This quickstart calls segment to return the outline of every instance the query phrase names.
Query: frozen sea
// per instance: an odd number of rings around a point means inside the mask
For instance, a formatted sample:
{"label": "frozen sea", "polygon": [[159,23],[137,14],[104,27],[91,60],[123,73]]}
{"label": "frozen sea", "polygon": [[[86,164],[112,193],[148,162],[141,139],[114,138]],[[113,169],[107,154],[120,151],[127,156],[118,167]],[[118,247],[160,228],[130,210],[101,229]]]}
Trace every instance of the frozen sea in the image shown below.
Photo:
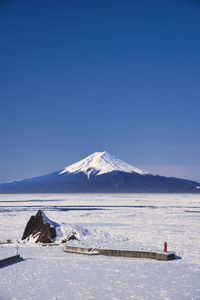
{"label": "frozen sea", "polygon": [[[0,241],[11,239],[15,242],[9,245],[0,245],[0,258],[15,254],[15,248],[18,243],[20,253],[24,260],[20,262],[0,268],[0,300],[23,299],[67,299],[71,300],[82,299],[168,299],[173,300],[200,299],[200,195],[192,194],[40,194],[0,195]],[[169,251],[174,251],[182,258],[167,262],[145,259],[96,256],[85,256],[76,254],[64,253],[61,246],[44,247],[30,243],[23,244],[20,240],[29,217],[35,213],[41,208],[50,219],[60,224],[61,232],[64,236],[73,229],[77,231],[84,246],[95,247],[102,247],[118,249],[145,249],[162,251],[164,242],[167,241]]]}

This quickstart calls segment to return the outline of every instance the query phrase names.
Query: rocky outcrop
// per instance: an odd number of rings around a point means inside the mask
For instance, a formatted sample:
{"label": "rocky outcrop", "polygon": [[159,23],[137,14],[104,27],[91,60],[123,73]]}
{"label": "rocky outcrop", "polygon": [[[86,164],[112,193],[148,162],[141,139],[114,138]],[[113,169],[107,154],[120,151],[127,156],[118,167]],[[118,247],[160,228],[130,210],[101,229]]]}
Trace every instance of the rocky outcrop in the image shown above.
{"label": "rocky outcrop", "polygon": [[77,236],[77,232],[73,230],[67,235],[66,241],[73,240],[78,240]]}
{"label": "rocky outcrop", "polygon": [[47,218],[43,211],[39,210],[35,216],[31,216],[31,217],[26,226],[23,234],[22,239],[23,240],[27,239],[28,240],[33,239],[36,243],[40,242],[41,243],[50,243],[54,241],[56,237],[56,229],[55,229],[58,225],[57,223],[53,222]]}

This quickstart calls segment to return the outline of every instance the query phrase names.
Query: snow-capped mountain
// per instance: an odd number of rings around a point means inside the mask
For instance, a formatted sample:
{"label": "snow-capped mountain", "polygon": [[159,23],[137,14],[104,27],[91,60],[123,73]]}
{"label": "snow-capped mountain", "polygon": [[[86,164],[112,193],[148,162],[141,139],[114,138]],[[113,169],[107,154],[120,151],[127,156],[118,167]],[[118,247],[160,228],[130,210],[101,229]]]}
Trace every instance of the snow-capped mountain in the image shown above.
{"label": "snow-capped mountain", "polygon": [[149,174],[117,158],[113,155],[105,151],[103,152],[96,152],[80,161],[69,166],[59,171],[38,177],[2,184],[0,184],[0,193],[92,193],[141,193],[200,193],[200,184],[196,182],[188,180],[170,177]]}
{"label": "snow-capped mountain", "polygon": [[141,174],[146,174],[145,172],[131,165],[124,162],[113,155],[105,151],[103,152],[96,152],[89,156],[81,160],[80,161],[69,166],[60,172],[60,174],[63,174],[67,172],[70,173],[78,173],[82,172],[85,173],[88,178],[89,178],[91,174],[98,175],[104,174],[107,173],[114,171],[120,171],[130,173],[134,172],[143,175]]}

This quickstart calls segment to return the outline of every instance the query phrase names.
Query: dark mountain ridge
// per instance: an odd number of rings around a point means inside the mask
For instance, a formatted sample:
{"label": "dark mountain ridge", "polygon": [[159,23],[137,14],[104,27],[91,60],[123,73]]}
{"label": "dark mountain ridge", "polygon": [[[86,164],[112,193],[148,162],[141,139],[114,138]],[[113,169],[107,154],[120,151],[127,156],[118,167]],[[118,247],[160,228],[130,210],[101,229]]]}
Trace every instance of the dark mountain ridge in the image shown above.
{"label": "dark mountain ridge", "polygon": [[147,174],[128,173],[119,171],[114,171],[106,173],[97,176],[92,174],[88,178],[84,172],[76,173],[67,173],[60,174],[60,172],[56,172],[42,176],[8,183],[0,184],[0,193],[200,193],[200,189],[199,188],[200,184],[196,182],[184,179]]}

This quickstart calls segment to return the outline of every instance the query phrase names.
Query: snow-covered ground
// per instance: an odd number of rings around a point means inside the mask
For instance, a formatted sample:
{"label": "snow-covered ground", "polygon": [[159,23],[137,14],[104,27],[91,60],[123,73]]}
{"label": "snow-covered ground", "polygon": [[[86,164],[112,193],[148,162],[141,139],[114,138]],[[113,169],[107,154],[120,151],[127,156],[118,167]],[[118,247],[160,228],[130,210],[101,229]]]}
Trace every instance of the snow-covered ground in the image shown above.
{"label": "snow-covered ground", "polygon": [[15,253],[16,240],[20,240],[25,226],[31,215],[35,214],[38,209],[42,209],[48,218],[60,224],[60,235],[66,235],[73,229],[77,232],[83,245],[92,247],[97,246],[109,248],[162,250],[164,241],[168,241],[168,249],[176,252],[182,259],[166,262],[144,259],[124,258],[97,256],[85,256],[76,254],[64,253],[61,246],[42,247],[31,243],[19,243],[19,249],[24,261],[0,268],[0,300],[17,299],[120,299],[200,299],[200,241],[199,237],[200,231],[200,195],[190,194],[67,194],[31,195],[0,195],[0,240],[13,239],[15,243],[8,245],[0,245],[0,257],[4,258],[6,254],[11,255]]}

